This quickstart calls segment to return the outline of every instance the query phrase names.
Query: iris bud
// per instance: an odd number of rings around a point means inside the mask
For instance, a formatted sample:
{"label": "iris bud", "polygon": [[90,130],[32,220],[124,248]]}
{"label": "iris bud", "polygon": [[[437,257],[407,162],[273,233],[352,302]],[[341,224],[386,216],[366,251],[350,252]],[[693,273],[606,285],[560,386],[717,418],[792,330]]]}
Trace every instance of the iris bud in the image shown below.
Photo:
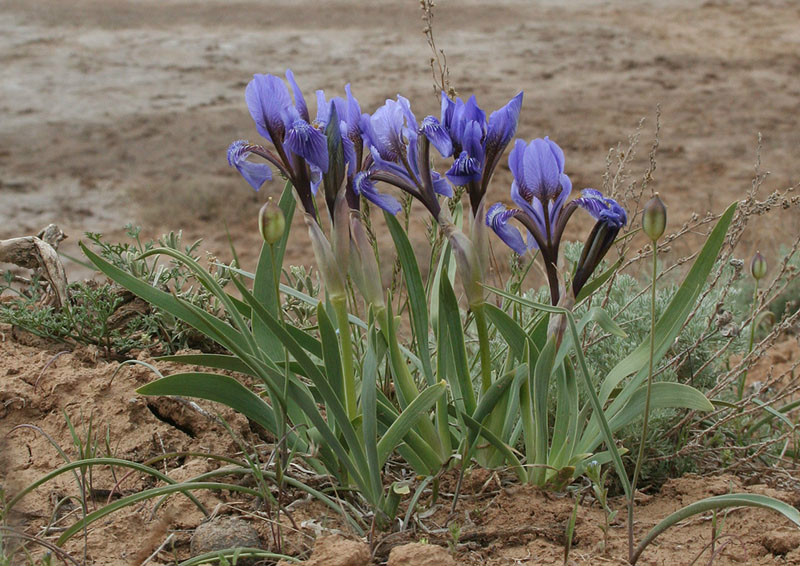
{"label": "iris bud", "polygon": [[458,271],[460,275],[468,303],[472,307],[484,302],[484,291],[481,284],[483,276],[478,253],[471,240],[451,222],[445,220],[442,224],[442,229],[450,244],[454,254]]}
{"label": "iris bud", "polygon": [[767,270],[767,263],[765,257],[758,250],[753,257],[751,261],[750,268],[751,274],[756,281],[757,281],[765,277]]}
{"label": "iris bud", "polygon": [[665,206],[659,197],[657,192],[644,206],[642,220],[642,227],[644,231],[651,240],[655,242],[662,236],[665,230],[667,218],[667,211]]}
{"label": "iris bud", "polygon": [[280,240],[284,233],[286,225],[285,217],[282,211],[278,206],[274,204],[272,198],[270,198],[262,207],[259,212],[258,222],[259,226],[259,231],[266,243],[273,245]]}
{"label": "iris bud", "polygon": [[667,218],[667,210],[657,193],[644,205],[642,220],[642,227],[644,231],[651,240],[655,242],[662,236],[665,230]]}
{"label": "iris bud", "polygon": [[308,228],[312,247],[317,264],[318,269],[326,288],[326,292],[331,301],[338,300],[346,300],[346,294],[345,280],[339,268],[339,264],[328,240],[325,236],[314,218],[306,212],[305,217],[305,221]]}

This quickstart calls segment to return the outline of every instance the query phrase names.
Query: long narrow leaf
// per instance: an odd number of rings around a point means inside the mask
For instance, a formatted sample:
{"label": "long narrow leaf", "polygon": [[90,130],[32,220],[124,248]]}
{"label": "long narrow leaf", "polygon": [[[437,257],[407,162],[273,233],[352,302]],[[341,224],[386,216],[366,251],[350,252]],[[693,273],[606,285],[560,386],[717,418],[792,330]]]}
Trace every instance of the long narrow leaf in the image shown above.
{"label": "long narrow leaf", "polygon": [[472,415],[475,411],[476,403],[466,351],[459,306],[453,289],[448,277],[442,277],[440,284],[440,301],[439,325],[447,325],[447,330],[456,376],[447,376],[453,393],[461,398],[465,413]]}
{"label": "long narrow leaf", "polygon": [[727,494],[707,498],[689,505],[668,516],[648,532],[638,546],[632,557],[631,563],[635,564],[643,551],[652,541],[668,528],[696,514],[732,507],[746,506],[764,508],[779,513],[800,527],[800,512],[791,505],[767,496],[755,494]]}
{"label": "long narrow leaf", "polygon": [[395,216],[385,211],[384,216],[398,254],[398,258],[402,267],[407,288],[417,346],[417,350],[427,384],[431,387],[436,382],[433,371],[429,346],[429,321],[425,289],[416,259],[416,255],[406,233]]}
{"label": "long narrow leaf", "polygon": [[423,418],[427,419],[426,415],[438,398],[446,392],[446,383],[442,381],[425,389],[404,409],[397,419],[389,428],[378,443],[378,451],[379,465],[383,465],[391,452],[411,428]]}
{"label": "long narrow leaf", "polygon": [[371,503],[376,504],[378,495],[372,492],[369,482],[364,478],[362,471],[367,468],[366,455],[353,427],[341,402],[325,377],[303,349],[286,330],[284,326],[261,307],[249,291],[235,279],[233,281],[239,291],[254,309],[254,314],[266,323],[267,327],[278,337],[283,345],[304,369],[308,377],[314,384],[324,399],[331,413],[328,417],[336,420],[338,430],[344,436],[348,449],[344,448],[320,414],[315,404],[308,405],[308,399],[292,397],[292,392],[297,389],[290,389],[290,396],[298,403],[302,402],[304,411],[309,418],[313,420],[330,447],[335,451],[357,483],[363,488],[366,496],[372,496]]}

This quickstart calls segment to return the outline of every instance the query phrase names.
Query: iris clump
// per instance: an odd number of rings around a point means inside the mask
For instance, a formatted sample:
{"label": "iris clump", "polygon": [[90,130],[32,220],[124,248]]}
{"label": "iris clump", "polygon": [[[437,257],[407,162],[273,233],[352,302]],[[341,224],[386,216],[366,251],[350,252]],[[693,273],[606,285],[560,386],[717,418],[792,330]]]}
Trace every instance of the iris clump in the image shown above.
{"label": "iris clump", "polygon": [[[613,280],[621,261],[590,279],[629,221],[624,207],[592,188],[573,195],[562,149],[548,137],[515,141],[508,160],[513,179],[508,190],[515,209],[498,202],[486,211],[486,197],[496,168],[517,131],[523,93],[487,116],[474,97],[453,100],[443,95],[440,117],[416,118],[409,100],[400,96],[365,114],[350,90],[330,100],[318,90],[316,116],[313,120],[292,72],[286,71],[286,81],[271,75],[255,75],[245,91],[247,106],[265,145],[238,140],[228,148],[228,160],[257,191],[277,173],[288,180],[276,206],[262,208],[259,227],[264,241],[255,274],[230,266],[234,297],[191,255],[170,247],[144,250],[140,259],[163,254],[187,268],[214,300],[215,310],[205,310],[167,290],[146,283],[84,247],[84,254],[104,273],[167,314],[195,328],[225,350],[226,355],[186,354],[167,360],[226,372],[176,372],[140,387],[140,394],[190,396],[223,403],[244,414],[278,441],[268,466],[252,466],[258,478],[273,477],[280,493],[285,483],[303,489],[302,481],[290,476],[292,460],[303,461],[304,477],[324,477],[333,489],[307,491],[343,515],[358,534],[394,528],[401,499],[412,492],[411,482],[422,480],[408,506],[409,514],[430,480],[437,483],[442,471],[478,465],[511,469],[520,481],[560,490],[582,475],[592,460],[610,463],[629,502],[628,528],[633,526],[633,498],[645,451],[642,444],[631,481],[625,468],[618,434],[641,419],[645,437],[651,398],[656,409],[716,410],[707,397],[689,384],[654,379],[671,361],[677,338],[691,321],[734,219],[735,203],[720,216],[688,274],[655,320],[656,244],[667,218],[646,206],[642,229],[654,242],[649,335],[597,376],[587,361],[587,341],[597,331],[628,340],[628,336],[602,301],[578,303]],[[522,274],[495,288],[489,285],[489,228],[518,255],[535,249],[545,263],[551,306],[521,297]],[[286,286],[282,266],[298,201],[302,208],[325,293]],[[769,498],[728,494],[699,501],[661,521],[636,547],[632,527],[629,532],[629,563],[634,564],[648,544],[665,528],[710,509],[747,505],[771,508],[800,524],[798,510]],[[428,273],[421,269],[406,228],[395,216],[403,207],[395,190],[423,204],[435,233]],[[404,280],[383,285],[378,251],[367,211],[381,208]],[[573,270],[564,270],[559,254],[566,227],[578,207],[587,211],[594,223]],[[302,324],[286,309],[289,298],[308,306]],[[91,513],[61,536],[65,540],[103,514]],[[217,482],[167,486],[170,491],[221,486]],[[416,480],[386,481],[401,457],[404,477]],[[453,288],[455,264],[465,301]],[[454,199],[466,192],[468,207]],[[321,185],[325,206],[316,206]],[[753,276],[763,275],[763,265],[757,264]],[[503,300],[487,301],[489,292]]]}

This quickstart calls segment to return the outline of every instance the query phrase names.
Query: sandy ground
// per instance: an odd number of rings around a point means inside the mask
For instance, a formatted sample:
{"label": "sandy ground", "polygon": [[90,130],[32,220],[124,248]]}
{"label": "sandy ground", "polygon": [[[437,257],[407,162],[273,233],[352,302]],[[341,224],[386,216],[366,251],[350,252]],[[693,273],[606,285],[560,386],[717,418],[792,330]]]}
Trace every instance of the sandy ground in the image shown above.
{"label": "sandy ground", "polygon": [[[277,182],[257,196],[225,162],[225,149],[234,138],[258,138],[244,104],[243,89],[253,72],[281,73],[291,66],[312,105],[315,88],[335,95],[349,81],[365,112],[399,92],[411,98],[418,116],[438,112],[417,2],[300,1],[278,2],[63,0],[1,0],[0,19],[0,238],[33,233],[49,222],[58,222],[71,237],[62,251],[77,255],[76,242],[86,229],[119,236],[125,223],[141,224],[150,236],[181,227],[191,236],[205,238],[209,248],[226,256],[226,224],[245,263],[251,263],[258,247],[253,219],[262,199],[281,188]],[[633,171],[637,176],[644,169],[658,103],[663,113],[655,188],[666,198],[675,227],[694,211],[719,210],[750,188],[759,131],[763,134],[762,168],[773,172],[763,190],[782,188],[798,180],[800,136],[795,118],[800,112],[800,5],[795,2],[585,2],[469,1],[441,0],[435,19],[437,44],[447,52],[452,82],[462,96],[475,93],[484,109],[495,109],[521,89],[526,92],[518,134],[526,138],[549,135],[563,146],[575,188],[601,185],[607,151],[634,132],[641,118],[647,118]],[[745,246],[772,250],[800,231],[797,213],[753,227]],[[491,189],[492,200],[507,197],[510,176],[505,161]],[[297,263],[310,261],[301,233],[288,258]]]}
{"label": "sandy ground", "polygon": [[[172,399],[136,396],[132,390],[152,380],[154,374],[140,365],[122,367],[98,358],[95,349],[83,347],[57,355],[62,347],[0,324],[0,483],[8,497],[64,463],[52,443],[58,444],[70,459],[78,459],[65,415],[69,417],[85,444],[90,422],[98,456],[112,456],[140,462],[174,452],[191,452],[239,457],[238,446],[217,422]],[[449,553],[457,566],[533,566],[563,563],[565,529],[574,504],[570,497],[519,485],[508,470],[493,472],[475,468],[467,474],[456,514],[449,516],[458,471],[448,471],[441,479],[439,500],[433,501],[429,487],[419,501],[418,519],[404,532],[376,533],[372,541],[372,560],[351,561],[313,539],[336,532],[365,545],[334,512],[315,501],[302,500],[301,493],[290,492],[292,520],[300,527],[295,531],[286,516],[283,552],[303,558],[315,547],[309,566],[367,566],[372,565],[409,566],[449,564],[441,560],[429,561],[430,547],[404,553],[405,559],[392,559],[391,549],[417,540],[452,548]],[[139,566],[170,534],[174,543],[152,558],[149,565],[172,564],[190,557],[189,542],[195,528],[205,520],[203,515],[186,497],[174,496],[158,509],[152,500],[124,508],[93,524],[85,537],[76,534],[62,547],[74,557],[90,565],[127,564]],[[749,477],[689,475],[669,481],[657,492],[643,485],[636,516],[637,538],[678,508],[708,496],[742,491],[767,495],[800,506],[799,480],[783,470],[765,470]],[[747,564],[767,566],[800,564],[800,531],[786,519],[763,510],[733,509],[725,516],[712,560],[716,566]],[[80,518],[79,492],[73,475],[66,473],[38,487],[15,505],[9,524],[52,541]],[[587,496],[578,510],[571,565],[626,564],[625,500],[616,497],[610,504],[620,512],[610,528],[607,548],[603,544],[603,515],[597,503]],[[699,515],[664,533],[643,555],[641,566],[701,563],[712,561],[710,514]],[[210,512],[240,516],[258,531],[263,548],[276,550],[270,529],[271,515],[253,504],[252,497],[225,491],[201,491],[196,495]],[[87,480],[90,512],[119,497],[155,486],[152,477],[96,466]],[[154,463],[157,469],[182,482],[220,467],[212,458],[182,455]],[[212,415],[217,410],[241,439],[268,452],[271,440],[259,437],[244,418],[225,408],[201,400],[198,404]],[[797,355],[797,342],[785,342],[775,351]],[[141,357],[168,373],[177,367]],[[403,498],[400,517],[409,501]],[[236,484],[236,478],[218,478]],[[312,485],[326,481],[318,476]],[[299,469],[293,472],[308,481]],[[771,360],[778,365],[778,353]]]}

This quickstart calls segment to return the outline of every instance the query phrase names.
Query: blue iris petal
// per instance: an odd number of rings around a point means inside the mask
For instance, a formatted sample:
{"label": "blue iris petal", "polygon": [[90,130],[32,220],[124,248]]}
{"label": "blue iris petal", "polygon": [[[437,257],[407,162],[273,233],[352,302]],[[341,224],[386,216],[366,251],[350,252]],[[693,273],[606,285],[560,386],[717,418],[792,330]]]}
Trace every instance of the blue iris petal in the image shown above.
{"label": "blue iris petal", "polygon": [[291,105],[291,99],[284,82],[272,75],[256,74],[248,84],[245,91],[245,98],[251,116],[255,122],[258,132],[270,142],[279,143],[284,133],[284,125],[282,114],[285,108]]}
{"label": "blue iris petal", "polygon": [[521,255],[531,248],[530,242],[533,241],[529,238],[529,243],[526,244],[525,240],[518,229],[508,225],[509,220],[521,211],[515,210],[507,210],[502,203],[496,203],[487,211],[486,218],[486,223],[512,250]]}
{"label": "blue iris petal", "polygon": [[327,141],[323,133],[301,118],[298,111],[294,107],[290,107],[284,111],[284,118],[287,128],[285,144],[291,152],[302,157],[310,164],[319,168],[324,173],[328,171],[328,154]]}
{"label": "blue iris petal", "polygon": [[309,113],[302,93],[294,78],[293,72],[288,68],[286,72],[286,77],[293,91],[295,102],[295,106],[299,113],[301,118],[306,121],[310,121]]}
{"label": "blue iris petal", "polygon": [[455,159],[452,166],[446,173],[447,178],[456,186],[466,186],[472,181],[476,181],[480,179],[482,173],[480,163],[476,158],[470,157],[467,151],[462,151],[459,157]]}
{"label": "blue iris petal", "polygon": [[390,195],[380,194],[366,172],[358,172],[354,179],[353,186],[356,194],[362,195],[368,200],[377,206],[395,215],[402,209],[400,202]]}
{"label": "blue iris petal", "polygon": [[504,147],[510,142],[516,131],[520,113],[523,96],[521,91],[504,106],[491,114],[488,121],[487,140],[487,146],[492,145],[495,147]]}
{"label": "blue iris petal", "polygon": [[450,184],[447,179],[443,177],[436,171],[432,171],[432,176],[433,188],[435,193],[446,197],[451,198],[454,196],[452,188]]}
{"label": "blue iris petal", "polygon": [[247,161],[247,157],[252,153],[248,149],[250,145],[246,140],[239,140],[232,143],[229,147],[227,155],[229,165],[236,167],[244,179],[257,191],[267,181],[272,179],[272,174],[270,168],[265,164],[254,163]]}
{"label": "blue iris petal", "polygon": [[431,144],[436,148],[443,157],[449,157],[453,152],[453,146],[449,135],[445,129],[435,117],[431,116],[427,116],[422,122],[420,128],[421,132],[429,139]]}

